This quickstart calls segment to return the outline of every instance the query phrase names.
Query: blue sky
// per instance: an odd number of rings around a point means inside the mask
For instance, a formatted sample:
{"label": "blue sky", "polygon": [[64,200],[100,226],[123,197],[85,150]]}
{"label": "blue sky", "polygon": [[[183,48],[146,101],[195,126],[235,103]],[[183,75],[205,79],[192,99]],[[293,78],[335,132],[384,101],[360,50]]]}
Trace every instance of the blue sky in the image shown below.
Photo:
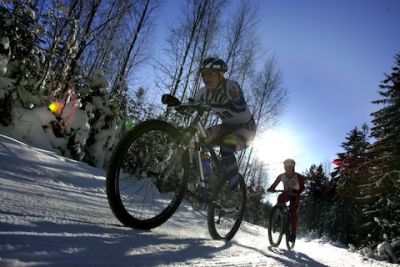
{"label": "blue sky", "polygon": [[[400,0],[337,0],[333,1],[315,0],[267,0],[259,1],[261,18],[258,31],[261,39],[263,48],[267,50],[265,57],[274,56],[283,75],[283,82],[289,93],[287,109],[280,117],[278,126],[274,128],[270,140],[263,144],[271,144],[270,149],[264,145],[264,155],[269,161],[273,178],[282,170],[281,157],[293,157],[297,162],[297,172],[303,172],[313,164],[323,163],[327,167],[332,167],[331,163],[337,153],[342,151],[340,146],[349,131],[365,122],[371,122],[370,113],[378,109],[370,102],[380,97],[377,92],[385,73],[390,73],[394,60],[394,55],[400,52]],[[156,23],[156,33],[161,39],[167,36],[165,26],[172,23],[181,13],[180,5],[185,1],[166,0]],[[240,0],[232,0],[232,4],[238,4]],[[225,11],[224,15],[229,15],[230,9]],[[287,151],[276,151],[280,147]],[[279,142],[281,146],[273,146]]]}
{"label": "blue sky", "polygon": [[293,139],[294,144],[297,148],[294,157],[299,164],[297,170],[302,172],[313,163],[330,163],[341,150],[340,146],[351,129],[371,120],[370,113],[376,111],[378,107],[370,102],[380,97],[377,92],[379,84],[384,78],[384,73],[389,73],[393,65],[395,53],[400,53],[400,1],[389,0],[325,1],[310,0],[298,1],[281,0],[283,1],[262,1],[261,8],[263,15],[261,32],[263,41],[271,53],[275,55],[283,75],[284,85],[289,91],[289,103],[286,111],[281,118],[280,123],[276,131],[285,133]]}

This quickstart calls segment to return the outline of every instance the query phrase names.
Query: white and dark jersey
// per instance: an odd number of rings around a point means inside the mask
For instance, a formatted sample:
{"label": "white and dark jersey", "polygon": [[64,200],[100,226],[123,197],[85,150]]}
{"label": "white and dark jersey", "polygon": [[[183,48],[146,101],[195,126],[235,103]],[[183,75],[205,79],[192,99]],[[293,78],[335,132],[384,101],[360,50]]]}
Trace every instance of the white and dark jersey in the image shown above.
{"label": "white and dark jersey", "polygon": [[240,87],[237,82],[230,80],[226,79],[220,86],[221,87],[211,90],[210,90],[205,87],[201,88],[196,94],[194,98],[196,102],[201,102],[205,103],[221,105],[221,107],[212,107],[212,112],[219,116],[224,124],[242,124],[248,122],[253,117],[247,105],[242,91]]}
{"label": "white and dark jersey", "polygon": [[276,186],[281,182],[283,183],[284,189],[285,191],[292,190],[297,190],[300,192],[304,191],[304,178],[302,175],[295,172],[292,178],[287,178],[286,173],[283,173],[279,175],[271,186],[270,189],[275,190]]}
{"label": "white and dark jersey", "polygon": [[287,178],[285,174],[286,173],[284,173],[280,175],[280,180],[282,181],[284,188],[285,191],[290,190],[299,190],[300,188],[300,186],[297,174],[296,174],[290,179]]}

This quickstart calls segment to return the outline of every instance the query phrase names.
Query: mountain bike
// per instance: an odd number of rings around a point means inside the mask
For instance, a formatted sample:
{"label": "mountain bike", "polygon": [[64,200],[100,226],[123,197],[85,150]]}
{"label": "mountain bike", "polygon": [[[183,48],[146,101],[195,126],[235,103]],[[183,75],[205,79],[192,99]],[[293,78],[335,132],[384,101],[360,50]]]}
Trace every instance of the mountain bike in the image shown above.
{"label": "mountain bike", "polygon": [[[294,245],[295,245],[295,241],[290,241],[291,227],[291,216],[290,209],[291,207],[284,203],[277,203],[272,209],[269,216],[268,236],[270,244],[275,247],[279,246],[281,241],[284,234],[286,235],[286,245],[289,250],[293,249]],[[276,190],[273,192],[285,192],[282,190]]]}
{"label": "mountain bike", "polygon": [[212,147],[207,147],[210,155],[210,164],[207,175],[201,157],[202,146],[200,140],[208,137],[201,119],[205,114],[211,110],[211,105],[190,102],[185,104],[180,103],[178,99],[170,95],[163,95],[162,103],[167,105],[168,111],[174,110],[184,119],[184,123],[178,127],[164,120],[154,119],[142,122],[127,132],[117,145],[112,155],[107,172],[106,183],[106,191],[109,204],[116,218],[124,225],[132,228],[148,230],[160,226],[172,216],[179,206],[185,195],[196,208],[207,207],[207,222],[209,233],[213,239],[228,240],[232,239],[238,230],[243,219],[246,202],[246,185],[241,175],[237,190],[228,189],[228,181],[223,177],[224,169],[220,157]]}

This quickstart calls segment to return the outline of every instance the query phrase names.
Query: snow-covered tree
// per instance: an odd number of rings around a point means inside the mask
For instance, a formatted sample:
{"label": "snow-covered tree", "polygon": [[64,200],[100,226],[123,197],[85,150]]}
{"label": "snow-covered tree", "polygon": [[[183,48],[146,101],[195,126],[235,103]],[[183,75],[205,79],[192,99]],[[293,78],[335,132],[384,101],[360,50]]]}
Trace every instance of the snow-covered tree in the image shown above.
{"label": "snow-covered tree", "polygon": [[38,69],[38,59],[34,57],[37,50],[37,45],[39,29],[36,20],[36,15],[34,10],[30,4],[25,1],[12,1],[6,5],[0,5],[0,38],[8,37],[10,57],[10,65],[8,71],[7,76],[11,78],[22,78],[20,74],[22,73],[25,75],[25,79],[33,78],[35,76]]}
{"label": "snow-covered tree", "polygon": [[400,109],[400,53],[395,56],[396,61],[391,74],[387,75],[385,80],[381,83],[379,93],[383,98],[372,102],[383,106],[379,110],[371,114],[373,117],[372,123],[371,136],[376,139],[368,151],[371,158],[370,168],[374,185],[369,187],[371,194],[378,195],[387,190],[393,190],[399,181],[398,173],[400,170]]}
{"label": "snow-covered tree", "polygon": [[335,182],[337,195],[343,198],[354,200],[357,196],[359,198],[363,197],[359,185],[363,184],[368,176],[366,166],[365,168],[366,158],[366,152],[369,145],[368,138],[368,127],[365,123],[360,130],[356,127],[349,132],[346,138],[346,142],[343,142],[341,146],[345,151],[342,153],[338,153],[338,158],[336,161],[338,165],[332,175]]}
{"label": "snow-covered tree", "polygon": [[[43,99],[42,95],[35,93],[35,86],[40,70],[41,55],[38,43],[39,38],[41,34],[40,27],[36,21],[36,14],[31,1],[12,1],[0,6],[0,33],[1,45],[4,50],[0,51],[3,67],[1,76],[3,76],[0,87],[0,98],[2,109],[2,125],[10,125],[12,121],[12,109],[15,104],[23,106],[26,108],[32,108],[40,105]],[[7,44],[7,48],[3,45]]]}
{"label": "snow-covered tree", "polygon": [[267,176],[267,169],[265,164],[261,161],[254,161],[250,171],[247,174],[245,178],[247,186],[247,209],[245,217],[245,220],[257,224],[262,224],[266,222],[266,218],[268,215],[264,213],[263,204],[263,195],[265,192],[264,188],[265,184],[265,180]]}
{"label": "snow-covered tree", "polygon": [[305,182],[305,191],[303,194],[302,200],[300,204],[299,221],[302,221],[299,224],[301,230],[306,231],[316,231],[321,234],[326,232],[326,226],[328,219],[327,215],[330,198],[330,193],[331,187],[330,182],[321,164],[317,166],[313,164],[304,174]]}
{"label": "snow-covered tree", "polygon": [[389,241],[396,245],[397,259],[400,255],[400,159],[400,54],[395,55],[395,65],[392,69],[392,73],[388,74],[381,84],[379,93],[382,98],[372,102],[380,105],[380,109],[372,114],[373,118],[372,123],[371,136],[376,140],[371,146],[368,151],[369,161],[367,165],[369,169],[369,173],[367,181],[361,187],[362,193],[366,195],[370,200],[370,205],[364,211],[364,217],[365,223],[363,227],[368,234],[367,242],[374,245],[379,241]]}
{"label": "snow-covered tree", "polygon": [[330,236],[347,244],[359,245],[364,236],[359,231],[362,204],[357,202],[356,198],[362,198],[359,186],[364,181],[367,176],[367,168],[365,168],[366,156],[366,151],[369,144],[368,139],[368,127],[365,123],[360,130],[356,127],[349,132],[346,137],[346,141],[342,143],[343,152],[337,154],[338,158],[333,161],[336,165],[335,170],[331,173],[334,197],[331,202],[328,208],[328,217],[332,218],[327,222],[326,229]]}

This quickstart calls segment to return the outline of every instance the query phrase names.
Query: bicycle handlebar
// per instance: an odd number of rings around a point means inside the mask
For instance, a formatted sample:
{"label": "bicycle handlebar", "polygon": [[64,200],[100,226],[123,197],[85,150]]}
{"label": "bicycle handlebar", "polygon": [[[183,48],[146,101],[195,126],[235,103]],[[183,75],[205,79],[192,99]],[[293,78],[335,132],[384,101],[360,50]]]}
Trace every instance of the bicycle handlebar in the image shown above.
{"label": "bicycle handlebar", "polygon": [[[181,103],[178,98],[170,94],[164,94],[161,99],[162,103],[167,105],[167,108],[173,108],[180,113],[184,114],[185,115],[191,115],[191,111],[196,111],[200,113],[206,112],[211,110],[211,108],[226,108],[226,105],[221,104],[199,103],[200,102],[195,103],[195,101],[193,98],[189,98],[189,101],[186,103]],[[184,112],[188,110],[191,110],[188,112]]]}
{"label": "bicycle handlebar", "polygon": [[[208,111],[212,108],[210,107],[205,105],[188,103],[186,104],[182,104],[175,106],[171,107],[173,108],[178,112],[185,115],[191,115],[192,112],[189,111],[196,111],[200,113],[207,111]],[[190,112],[186,113],[184,113],[188,111]]]}
{"label": "bicycle handlebar", "polygon": [[190,114],[185,113],[185,111],[190,110],[196,111],[199,113],[207,112],[211,110],[213,108],[225,108],[226,106],[221,104],[217,104],[201,103],[185,103],[174,106],[171,106],[171,108],[174,108],[177,112],[182,113],[186,115],[192,115]]}
{"label": "bicycle handlebar", "polygon": [[269,191],[267,192],[274,193],[283,193],[287,192],[291,195],[296,195],[300,193],[295,190],[275,190],[273,191]]}

